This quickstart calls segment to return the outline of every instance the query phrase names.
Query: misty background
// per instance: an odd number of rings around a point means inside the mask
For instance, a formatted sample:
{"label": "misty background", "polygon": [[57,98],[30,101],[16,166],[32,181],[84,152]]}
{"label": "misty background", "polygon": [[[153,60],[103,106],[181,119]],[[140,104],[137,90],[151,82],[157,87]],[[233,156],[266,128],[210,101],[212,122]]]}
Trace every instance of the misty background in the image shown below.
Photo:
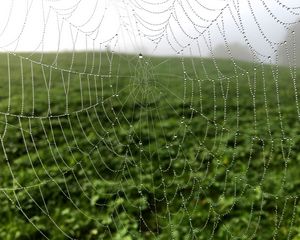
{"label": "misty background", "polygon": [[159,0],[148,1],[126,0],[71,0],[67,1],[49,0],[29,0],[23,1],[5,0],[1,2],[0,15],[0,49],[4,52],[29,52],[92,51],[110,51],[130,53],[156,55],[179,55],[225,58],[232,58],[247,61],[276,61],[281,64],[292,65],[300,59],[300,50],[296,47],[300,32],[299,22],[300,10],[299,0],[237,0],[186,0],[167,1]]}

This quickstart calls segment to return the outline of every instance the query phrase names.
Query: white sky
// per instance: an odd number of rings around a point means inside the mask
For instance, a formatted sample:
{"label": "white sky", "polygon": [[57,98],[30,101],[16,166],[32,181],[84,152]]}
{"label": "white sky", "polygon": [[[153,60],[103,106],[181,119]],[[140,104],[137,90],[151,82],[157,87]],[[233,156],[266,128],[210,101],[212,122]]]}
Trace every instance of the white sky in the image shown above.
{"label": "white sky", "polygon": [[[224,38],[218,29],[216,22],[221,27],[224,23],[225,36],[227,41],[245,43],[245,38],[259,52],[264,55],[270,54],[272,47],[266,37],[274,42],[282,41],[287,30],[277,20],[288,23],[296,20],[300,9],[293,10],[295,13],[289,11],[275,0],[264,0],[264,2],[274,15],[269,14],[262,0],[249,0],[257,21],[263,33],[261,34],[247,0],[141,0],[1,0],[0,7],[0,51],[39,51],[92,50],[102,49],[108,44],[111,50],[126,52],[140,52],[156,54],[172,54],[190,44],[193,54],[196,50],[196,43],[199,42],[204,53],[208,53],[210,43],[214,46],[224,42]],[[279,0],[288,7],[296,7],[300,5],[299,0]],[[243,23],[245,35],[240,32],[234,21],[238,22],[239,29]],[[161,39],[157,47],[155,43],[160,37]],[[206,27],[206,34],[200,34]],[[216,17],[217,21],[212,23]],[[238,13],[240,13],[240,23]]]}

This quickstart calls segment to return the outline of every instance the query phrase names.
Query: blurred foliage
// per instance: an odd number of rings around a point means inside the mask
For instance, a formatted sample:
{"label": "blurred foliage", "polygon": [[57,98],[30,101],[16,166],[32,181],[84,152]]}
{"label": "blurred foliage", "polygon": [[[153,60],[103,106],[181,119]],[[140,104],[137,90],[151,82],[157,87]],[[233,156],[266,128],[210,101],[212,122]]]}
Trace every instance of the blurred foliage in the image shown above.
{"label": "blurred foliage", "polygon": [[[102,63],[91,53],[74,53],[72,66],[70,66],[71,53],[60,53],[57,59],[56,54],[30,55],[20,53],[24,57],[29,57],[37,63],[9,54],[10,83],[8,78],[8,59],[6,54],[1,54],[0,97],[0,133],[3,146],[0,150],[1,167],[0,178],[1,185],[0,204],[0,239],[40,239],[47,238],[55,240],[71,238],[82,239],[220,239],[300,239],[300,208],[294,196],[298,196],[300,191],[299,164],[300,129],[293,82],[288,69],[265,65],[256,66],[249,63],[195,58],[153,58],[103,53]],[[7,91],[10,84],[11,92]]]}

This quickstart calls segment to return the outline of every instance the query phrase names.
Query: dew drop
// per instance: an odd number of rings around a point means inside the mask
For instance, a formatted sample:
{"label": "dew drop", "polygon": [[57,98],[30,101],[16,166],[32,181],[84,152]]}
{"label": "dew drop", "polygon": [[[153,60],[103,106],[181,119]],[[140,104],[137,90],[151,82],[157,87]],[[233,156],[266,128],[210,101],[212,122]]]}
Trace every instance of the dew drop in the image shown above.
{"label": "dew drop", "polygon": [[140,53],[138,57],[140,58],[138,59],[142,59],[143,57],[144,56]]}

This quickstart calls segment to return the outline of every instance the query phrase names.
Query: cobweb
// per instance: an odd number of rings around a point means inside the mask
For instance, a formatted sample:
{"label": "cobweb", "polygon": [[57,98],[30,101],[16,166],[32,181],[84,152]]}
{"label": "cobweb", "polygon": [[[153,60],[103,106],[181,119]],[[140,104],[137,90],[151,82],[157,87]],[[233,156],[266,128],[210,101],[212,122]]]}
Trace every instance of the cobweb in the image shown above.
{"label": "cobweb", "polygon": [[299,141],[300,117],[297,69],[297,27],[299,23],[300,7],[298,1],[262,0],[252,1],[222,0],[104,0],[98,1],[29,0],[25,1],[4,1],[1,11],[0,38],[1,53],[0,100],[0,182],[1,218],[0,234],[2,239],[300,239],[299,200]]}

